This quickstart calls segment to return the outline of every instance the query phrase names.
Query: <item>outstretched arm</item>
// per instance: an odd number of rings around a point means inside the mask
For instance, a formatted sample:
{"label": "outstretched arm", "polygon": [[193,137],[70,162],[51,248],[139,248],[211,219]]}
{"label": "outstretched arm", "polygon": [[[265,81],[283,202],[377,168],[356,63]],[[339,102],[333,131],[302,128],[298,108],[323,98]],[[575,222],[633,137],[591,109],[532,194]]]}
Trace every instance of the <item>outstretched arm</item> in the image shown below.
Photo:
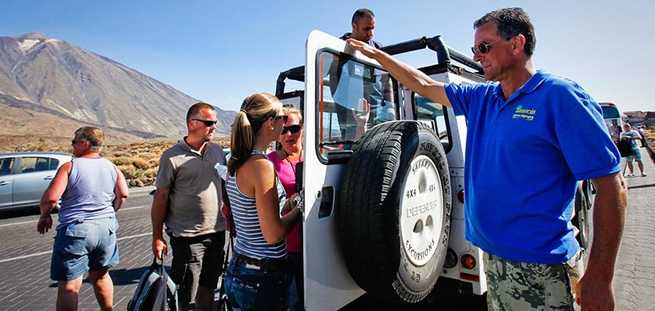
{"label": "outstretched arm", "polygon": [[452,107],[444,89],[445,84],[434,80],[422,72],[394,58],[388,54],[365,43],[354,39],[349,39],[345,42],[351,47],[367,56],[376,60],[395,78],[402,84],[419,94],[430,99],[434,102],[448,107]]}

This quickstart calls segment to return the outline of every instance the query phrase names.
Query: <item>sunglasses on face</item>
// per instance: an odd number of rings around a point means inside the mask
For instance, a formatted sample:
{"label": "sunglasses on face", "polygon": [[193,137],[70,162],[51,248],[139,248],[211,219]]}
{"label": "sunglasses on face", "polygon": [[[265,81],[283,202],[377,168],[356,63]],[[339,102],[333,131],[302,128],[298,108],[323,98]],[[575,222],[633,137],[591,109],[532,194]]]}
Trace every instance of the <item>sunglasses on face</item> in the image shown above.
{"label": "sunglasses on face", "polygon": [[471,46],[471,50],[474,55],[479,54],[486,54],[491,51],[492,45],[492,44],[486,42],[482,42],[476,46],[472,47]]}
{"label": "sunglasses on face", "polygon": [[216,124],[217,122],[217,120],[209,120],[195,119],[191,119],[197,121],[198,121],[202,123],[207,127],[210,127]]}
{"label": "sunglasses on face", "polygon": [[287,126],[283,127],[281,134],[284,135],[288,132],[292,133],[290,134],[295,134],[299,132],[302,128],[302,126],[300,125],[290,125],[292,126]]}

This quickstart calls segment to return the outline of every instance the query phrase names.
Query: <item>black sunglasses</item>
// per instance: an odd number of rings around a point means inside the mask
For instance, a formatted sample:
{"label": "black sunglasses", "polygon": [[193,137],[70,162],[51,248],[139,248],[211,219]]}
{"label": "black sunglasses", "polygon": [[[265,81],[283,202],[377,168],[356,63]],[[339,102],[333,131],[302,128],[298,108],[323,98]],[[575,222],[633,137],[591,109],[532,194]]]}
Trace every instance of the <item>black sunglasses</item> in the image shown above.
{"label": "black sunglasses", "polygon": [[287,126],[283,127],[283,129],[281,133],[283,135],[290,131],[291,134],[295,134],[299,132],[302,128],[302,126],[297,124],[295,125]]}
{"label": "black sunglasses", "polygon": [[474,55],[477,54],[484,54],[489,53],[492,47],[492,44],[485,42],[483,42],[479,44],[478,43],[477,47],[471,47],[471,50]]}
{"label": "black sunglasses", "polygon": [[191,119],[193,120],[201,122],[207,127],[210,127],[216,124],[218,122],[215,120],[209,120],[195,119]]}

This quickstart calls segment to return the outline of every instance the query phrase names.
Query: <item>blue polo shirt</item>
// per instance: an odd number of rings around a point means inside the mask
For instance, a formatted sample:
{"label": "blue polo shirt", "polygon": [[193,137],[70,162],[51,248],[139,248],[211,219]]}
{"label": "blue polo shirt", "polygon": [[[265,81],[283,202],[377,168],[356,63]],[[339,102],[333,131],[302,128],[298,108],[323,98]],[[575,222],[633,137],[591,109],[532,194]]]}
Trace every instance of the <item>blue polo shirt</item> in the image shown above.
{"label": "blue polo shirt", "polygon": [[445,90],[455,113],[466,117],[467,127],[465,178],[465,192],[466,238],[486,252],[514,261],[550,264],[566,262],[579,250],[571,222],[577,181],[609,175],[620,171],[620,154],[608,134],[600,106],[576,83],[538,70],[526,83],[505,101],[499,83],[447,85]]}

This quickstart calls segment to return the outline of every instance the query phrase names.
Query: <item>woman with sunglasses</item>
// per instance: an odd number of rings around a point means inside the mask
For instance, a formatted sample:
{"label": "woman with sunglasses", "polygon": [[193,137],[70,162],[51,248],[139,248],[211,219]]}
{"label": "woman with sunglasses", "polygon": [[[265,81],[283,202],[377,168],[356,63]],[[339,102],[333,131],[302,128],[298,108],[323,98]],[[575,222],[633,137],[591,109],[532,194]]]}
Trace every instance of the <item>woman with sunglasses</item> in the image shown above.
{"label": "woman with sunglasses", "polygon": [[280,217],[280,198],[284,199],[284,189],[277,177],[272,162],[268,160],[264,151],[269,144],[278,138],[286,121],[280,101],[274,96],[267,93],[260,93],[249,96],[245,99],[232,125],[231,148],[232,154],[228,163],[228,172],[226,187],[236,231],[233,248],[234,253],[225,275],[225,288],[230,301],[235,307],[244,310],[287,310],[287,295],[290,278],[287,256],[286,236],[300,216],[300,211],[293,205],[294,200],[287,200],[284,208],[291,211]]}
{"label": "woman with sunglasses", "polygon": [[[278,139],[280,146],[277,151],[274,151],[268,154],[268,158],[272,161],[278,176],[286,192],[288,198],[296,194],[296,166],[298,162],[302,161],[303,153],[302,139],[303,129],[302,115],[299,110],[292,108],[285,109],[287,120]],[[303,310],[302,293],[303,282],[302,269],[302,263],[300,254],[301,236],[300,224],[296,223],[287,237],[287,248],[289,261],[291,265],[293,278],[289,290],[289,309],[294,310]]]}

